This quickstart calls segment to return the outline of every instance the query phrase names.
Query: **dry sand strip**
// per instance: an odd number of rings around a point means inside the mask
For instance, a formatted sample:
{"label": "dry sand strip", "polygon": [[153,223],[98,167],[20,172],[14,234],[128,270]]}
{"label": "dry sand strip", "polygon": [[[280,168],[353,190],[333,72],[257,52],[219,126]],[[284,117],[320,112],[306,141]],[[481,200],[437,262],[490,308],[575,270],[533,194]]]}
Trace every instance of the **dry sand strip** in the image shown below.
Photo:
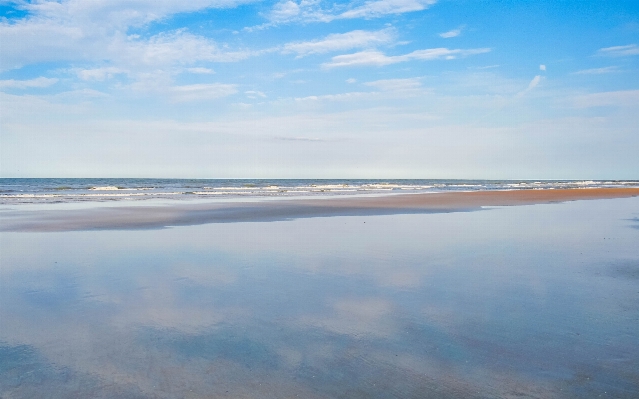
{"label": "dry sand strip", "polygon": [[168,227],[214,223],[289,220],[297,218],[339,216],[453,212],[478,210],[485,206],[505,206],[538,204],[578,200],[619,198],[639,196],[639,188],[591,188],[585,189],[527,190],[432,193],[391,195],[378,197],[350,197],[315,199],[292,199],[288,200],[197,204],[179,203],[161,206],[138,206],[98,207],[89,209],[22,211],[18,207],[0,214],[0,231],[58,231],[136,229],[155,229]]}

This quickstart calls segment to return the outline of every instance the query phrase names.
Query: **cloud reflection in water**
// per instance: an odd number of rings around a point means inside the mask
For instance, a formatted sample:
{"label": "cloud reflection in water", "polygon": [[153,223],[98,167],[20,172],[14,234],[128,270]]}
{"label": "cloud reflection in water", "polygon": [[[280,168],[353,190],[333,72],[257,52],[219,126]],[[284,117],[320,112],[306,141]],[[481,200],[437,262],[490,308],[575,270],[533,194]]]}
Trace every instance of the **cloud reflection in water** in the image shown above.
{"label": "cloud reflection in water", "polygon": [[0,394],[14,397],[92,395],[127,397],[351,397],[475,397],[519,395],[565,397],[589,396],[605,391],[629,397],[638,391],[639,339],[631,324],[639,314],[636,298],[637,279],[609,272],[611,261],[619,259],[618,265],[635,265],[639,255],[635,246],[636,230],[627,227],[627,219],[636,211],[637,199],[502,208],[471,213],[320,218],[283,222],[216,224],[147,231],[106,231],[51,233],[3,233],[0,301]]}

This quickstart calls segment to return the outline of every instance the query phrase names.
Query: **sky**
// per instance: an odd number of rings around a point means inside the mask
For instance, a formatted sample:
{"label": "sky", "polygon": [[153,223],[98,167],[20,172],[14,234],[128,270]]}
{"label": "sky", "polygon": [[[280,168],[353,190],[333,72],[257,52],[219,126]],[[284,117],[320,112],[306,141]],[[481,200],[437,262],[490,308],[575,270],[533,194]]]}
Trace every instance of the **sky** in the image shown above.
{"label": "sky", "polygon": [[320,0],[98,0],[0,1],[0,177],[164,177],[187,178],[474,178],[497,179],[639,179],[639,1],[483,0],[363,0],[331,2]]}

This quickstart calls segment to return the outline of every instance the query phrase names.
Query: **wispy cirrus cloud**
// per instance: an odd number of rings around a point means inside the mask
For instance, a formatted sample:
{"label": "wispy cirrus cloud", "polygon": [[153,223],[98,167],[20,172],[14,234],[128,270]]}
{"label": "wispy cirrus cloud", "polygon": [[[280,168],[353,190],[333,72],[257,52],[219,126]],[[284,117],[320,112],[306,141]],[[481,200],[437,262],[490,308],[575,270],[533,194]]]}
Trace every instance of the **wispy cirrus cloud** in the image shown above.
{"label": "wispy cirrus cloud", "polygon": [[363,83],[363,85],[377,90],[369,91],[355,91],[335,94],[315,95],[295,98],[295,102],[312,102],[325,101],[334,102],[338,101],[347,102],[349,101],[358,102],[370,100],[379,100],[391,98],[406,97],[410,97],[427,92],[423,89],[420,78],[406,78],[404,79],[388,79],[372,81]]}
{"label": "wispy cirrus cloud", "polygon": [[218,62],[229,62],[238,61],[250,57],[253,53],[246,51],[236,51],[230,52],[221,50],[215,42],[209,39],[179,30],[173,32],[158,34],[146,40],[138,40],[129,36],[118,36],[109,45],[108,49],[111,59],[119,63],[133,67],[151,67],[155,68],[165,66],[190,64],[201,61]]}
{"label": "wispy cirrus cloud", "polygon": [[261,25],[244,28],[249,31],[259,30],[285,23],[299,22],[303,23],[314,22],[329,22],[341,19],[355,19],[359,18],[368,19],[378,18],[388,15],[394,15],[424,10],[435,4],[437,0],[374,0],[362,2],[353,1],[345,5],[338,5],[332,4],[328,7],[324,7],[321,0],[302,0],[298,2],[291,0],[284,0],[275,4],[271,10],[265,16],[268,22]]}
{"label": "wispy cirrus cloud", "polygon": [[371,93],[367,92],[348,92],[344,93],[333,94],[319,95],[315,95],[303,97],[298,97],[294,99],[296,102],[311,101],[345,101],[358,100],[370,97]]}
{"label": "wispy cirrus cloud", "polygon": [[373,81],[364,83],[365,86],[373,87],[388,93],[397,93],[405,95],[412,95],[424,92],[421,82],[419,78],[405,78],[403,79],[386,79]]}
{"label": "wispy cirrus cloud", "polygon": [[536,75],[529,83],[529,84],[526,89],[525,89],[521,91],[515,95],[515,98],[520,98],[538,86],[541,81],[542,77],[540,75]]}
{"label": "wispy cirrus cloud", "polygon": [[325,142],[330,140],[315,137],[293,136],[275,136],[271,139],[282,141],[287,141],[308,142]]}
{"label": "wispy cirrus cloud", "polygon": [[343,67],[352,66],[382,66],[414,60],[433,60],[442,59],[449,60],[467,56],[490,52],[490,48],[463,49],[433,48],[433,49],[416,50],[408,54],[395,56],[388,56],[381,52],[376,50],[372,50],[332,57],[331,61],[322,65],[325,68]]}
{"label": "wispy cirrus cloud", "polygon": [[113,67],[100,67],[102,68],[86,69],[78,70],[77,74],[79,78],[85,81],[95,80],[98,81],[103,81],[111,78],[115,75],[120,74],[125,74],[129,72],[124,69]]}
{"label": "wispy cirrus cloud", "polygon": [[287,43],[282,48],[282,53],[296,53],[301,57],[312,54],[326,53],[332,51],[347,50],[355,48],[362,48],[387,43],[393,40],[396,35],[393,28],[383,29],[384,30],[374,31],[355,30],[350,32],[338,34],[331,34],[321,39],[311,41]]}
{"label": "wispy cirrus cloud", "polygon": [[574,72],[573,73],[573,74],[582,75],[595,75],[612,73],[620,71],[618,67],[616,66],[607,66],[609,67],[595,68],[587,69]]}
{"label": "wispy cirrus cloud", "polygon": [[635,55],[639,55],[639,46],[636,44],[628,44],[630,45],[615,46],[604,48],[599,49],[596,53],[596,55],[600,56],[619,57]]}
{"label": "wispy cirrus cloud", "polygon": [[174,86],[170,88],[170,94],[173,100],[177,102],[183,102],[201,100],[210,100],[229,96],[238,92],[236,85],[232,84],[212,83],[214,84],[200,84],[188,85]]}
{"label": "wispy cirrus cloud", "polygon": [[188,1],[174,0],[94,0],[90,1],[78,0],[42,0],[33,2],[27,1],[16,2],[19,7],[29,12],[31,19],[63,21],[71,25],[91,26],[104,29],[120,29],[127,26],[140,26],[150,22],[160,20],[170,15],[178,13],[193,12],[211,8],[232,8],[242,4],[250,3],[257,0],[192,0]]}
{"label": "wispy cirrus cloud", "polygon": [[48,87],[58,82],[57,78],[38,77],[38,78],[27,80],[16,80],[12,79],[8,80],[0,80],[0,89],[3,88],[24,89],[31,88],[43,88]]}
{"label": "wispy cirrus cloud", "polygon": [[336,17],[337,19],[356,18],[373,18],[385,15],[400,14],[404,13],[424,10],[437,1],[435,0],[376,0],[374,1],[367,1],[362,5],[351,9],[340,14]]}
{"label": "wispy cirrus cloud", "polygon": [[462,32],[464,28],[464,26],[463,26],[458,27],[458,28],[441,33],[438,35],[442,38],[451,38],[459,36]]}
{"label": "wispy cirrus cloud", "polygon": [[190,68],[186,68],[186,71],[193,74],[214,74],[215,72],[213,69],[201,67],[194,67]]}
{"label": "wispy cirrus cloud", "polygon": [[252,99],[265,98],[267,97],[266,94],[260,91],[252,90],[248,90],[250,91],[245,91],[244,93],[248,98]]}

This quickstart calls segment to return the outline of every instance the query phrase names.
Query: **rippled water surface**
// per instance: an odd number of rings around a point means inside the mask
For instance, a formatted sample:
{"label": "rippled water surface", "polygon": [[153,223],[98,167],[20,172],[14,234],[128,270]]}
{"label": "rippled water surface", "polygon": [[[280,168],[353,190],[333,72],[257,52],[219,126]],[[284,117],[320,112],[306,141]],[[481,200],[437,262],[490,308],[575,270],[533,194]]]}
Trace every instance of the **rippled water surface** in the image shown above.
{"label": "rippled water surface", "polygon": [[639,198],[485,209],[481,211],[438,214],[314,218],[277,222],[212,224],[155,230],[89,231],[54,233],[1,233],[0,241],[0,397],[5,398],[226,398],[393,398],[530,397],[536,398],[639,397]]}
{"label": "rippled water surface", "polygon": [[639,187],[639,181],[617,180],[612,181],[574,180],[459,180],[433,179],[395,179],[385,180],[363,179],[165,179],[137,178],[0,178],[0,205],[55,203],[101,202],[155,200],[185,201],[220,199],[238,199],[343,196],[435,192],[501,190],[536,189],[593,188],[602,187]]}

